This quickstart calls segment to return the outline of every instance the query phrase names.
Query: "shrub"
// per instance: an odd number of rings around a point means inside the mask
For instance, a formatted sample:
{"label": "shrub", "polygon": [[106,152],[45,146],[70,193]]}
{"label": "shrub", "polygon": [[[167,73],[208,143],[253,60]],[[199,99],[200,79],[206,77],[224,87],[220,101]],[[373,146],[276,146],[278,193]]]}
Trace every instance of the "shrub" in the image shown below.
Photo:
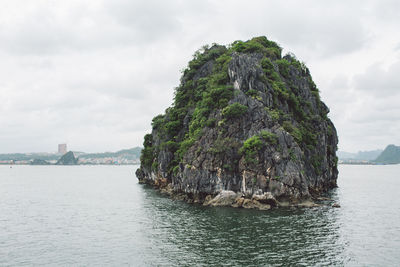
{"label": "shrub", "polygon": [[243,52],[249,52],[247,53],[256,52],[260,52],[262,53],[265,49],[265,47],[261,44],[257,42],[249,41],[247,43],[246,41],[246,46]]}
{"label": "shrub", "polygon": [[250,40],[245,42],[241,41],[236,41],[233,43],[232,44],[232,49],[237,52],[242,53],[244,53],[249,52],[247,53],[254,52],[262,52],[266,49],[265,48],[261,43],[252,41],[253,40]]}
{"label": "shrub", "polygon": [[264,47],[269,48],[274,48],[282,50],[281,49],[281,48],[276,42],[268,40],[265,36],[258,36],[260,37],[255,37],[251,39],[252,42],[256,42],[262,44]]}
{"label": "shrub", "polygon": [[288,100],[290,96],[285,84],[285,83],[282,82],[281,81],[277,82],[273,82],[272,84],[272,87],[274,91],[274,92],[282,101],[287,100]]}
{"label": "shrub", "polygon": [[140,159],[143,166],[149,169],[150,169],[154,160],[154,149],[152,146],[152,142],[153,142],[151,134],[146,134],[144,137],[144,144],[143,142],[144,147],[142,151],[141,150],[141,155]]}
{"label": "shrub", "polygon": [[226,138],[218,137],[214,142],[212,147],[208,151],[215,154],[220,153],[224,153],[236,146],[237,142],[235,139],[227,137]]}
{"label": "shrub", "polygon": [[210,128],[215,127],[216,123],[216,119],[215,118],[211,118],[209,119],[205,122],[205,125]]}
{"label": "shrub", "polygon": [[278,140],[278,138],[276,134],[266,131],[262,130],[264,131],[261,131],[261,137],[268,143],[272,145],[277,144]]}
{"label": "shrub", "polygon": [[268,74],[268,73],[265,74],[269,76],[266,77],[271,80],[273,82],[281,82],[281,79],[278,73],[274,71]]}
{"label": "shrub", "polygon": [[241,41],[236,41],[232,43],[232,50],[237,52],[240,53],[244,53],[257,52],[261,53],[265,56],[275,59],[281,58],[281,52],[282,50],[278,44],[272,41],[270,41],[264,36],[260,36],[262,37],[256,37],[252,39],[245,42]]}
{"label": "shrub", "polygon": [[313,91],[310,93],[312,93],[316,100],[317,104],[318,107],[320,104],[320,100],[321,102],[319,92],[317,91]]}
{"label": "shrub", "polygon": [[159,114],[161,115],[158,115],[152,119],[152,123],[151,124],[153,129],[157,129],[161,127],[159,126],[162,126],[164,122],[164,117],[166,116]]}
{"label": "shrub", "polygon": [[244,42],[239,40],[232,43],[232,49],[237,52],[239,52],[239,53],[244,51],[246,48],[246,46]]}
{"label": "shrub", "polygon": [[288,78],[289,76],[289,71],[290,63],[285,59],[279,59],[281,60],[276,60],[275,63],[277,63],[279,67],[279,71],[283,77]]}
{"label": "shrub", "polygon": [[202,129],[205,125],[207,121],[207,117],[208,117],[210,111],[208,107],[206,107],[202,108],[198,107],[194,110],[193,114],[192,119],[189,126],[189,136],[197,138],[199,136]]}
{"label": "shrub", "polygon": [[258,96],[258,91],[254,89],[250,89],[244,93],[248,96],[254,97],[253,98]]}
{"label": "shrub", "polygon": [[168,135],[172,137],[176,135],[178,133],[182,126],[181,121],[175,120],[177,121],[170,121],[165,124],[165,129]]}
{"label": "shrub", "polygon": [[216,59],[216,63],[220,65],[220,66],[224,66],[222,65],[229,63],[232,58],[229,54],[223,54]]}
{"label": "shrub", "polygon": [[193,144],[194,144],[195,140],[194,138],[188,138],[184,140],[180,143],[180,145],[179,149],[175,152],[175,157],[180,161],[182,160],[184,155]]}
{"label": "shrub", "polygon": [[284,121],[282,126],[283,126],[284,129],[292,135],[296,142],[300,145],[302,141],[302,135],[300,131],[297,127],[293,126],[291,122],[289,121]]}
{"label": "shrub", "polygon": [[263,58],[261,61],[261,66],[264,71],[264,72],[269,73],[274,72],[274,67],[270,59],[268,58]]}
{"label": "shrub", "polygon": [[168,150],[173,153],[179,148],[179,144],[177,142],[170,140],[166,142],[163,142],[160,146],[161,149],[164,150]]}
{"label": "shrub", "polygon": [[226,107],[222,110],[222,116],[228,119],[231,119],[239,117],[246,113],[248,109],[248,107],[240,104],[238,103],[234,103]]}
{"label": "shrub", "polygon": [[[292,92],[289,93],[289,97],[287,100],[288,105],[293,112],[297,121],[301,121],[309,119],[300,104],[299,98]],[[304,105],[306,105],[305,103]]]}
{"label": "shrub", "polygon": [[208,45],[206,45],[194,52],[193,59],[189,62],[188,67],[190,69],[197,69],[199,68],[208,61],[216,58],[223,54],[227,49],[223,46],[219,45],[215,45],[210,48]]}
{"label": "shrub", "polygon": [[309,70],[308,69],[303,62],[299,62],[295,57],[296,56],[292,55],[292,59],[290,63],[290,65],[297,69],[300,73],[304,76],[308,74],[309,74]]}
{"label": "shrub", "polygon": [[263,146],[263,142],[261,141],[260,137],[256,135],[247,139],[243,144],[239,151],[245,158],[246,163],[257,163],[256,155],[257,155],[259,150],[261,150]]}
{"label": "shrub", "polygon": [[305,124],[300,126],[300,132],[302,137],[302,141],[307,145],[313,147],[315,147],[317,142],[317,134],[314,133],[310,130],[311,126],[308,126],[307,128],[307,124]]}
{"label": "shrub", "polygon": [[205,96],[202,102],[202,106],[204,107],[213,108],[213,107],[222,108],[226,106],[228,102],[233,96],[233,88],[230,86],[218,86],[220,87],[215,87],[210,90]]}
{"label": "shrub", "polygon": [[317,175],[321,175],[322,173],[321,167],[322,165],[323,159],[322,157],[317,155],[313,155],[311,158],[311,163],[313,167],[315,172]]}
{"label": "shrub", "polygon": [[279,111],[275,110],[276,109],[265,108],[265,110],[269,115],[273,121],[279,121],[280,117],[280,115]]}
{"label": "shrub", "polygon": [[273,59],[277,59],[281,58],[281,50],[280,48],[270,47],[268,48],[266,48],[265,53],[266,56],[271,58]]}

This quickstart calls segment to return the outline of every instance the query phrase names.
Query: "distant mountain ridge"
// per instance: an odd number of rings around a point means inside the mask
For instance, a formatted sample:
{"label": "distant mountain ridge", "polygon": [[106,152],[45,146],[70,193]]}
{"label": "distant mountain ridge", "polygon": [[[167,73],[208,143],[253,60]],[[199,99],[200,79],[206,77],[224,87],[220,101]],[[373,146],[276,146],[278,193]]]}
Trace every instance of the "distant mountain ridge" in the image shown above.
{"label": "distant mountain ridge", "polygon": [[381,154],[383,150],[381,149],[377,149],[379,150],[364,151],[360,151],[356,153],[345,152],[343,151],[338,151],[337,154],[340,160],[346,160],[350,159],[355,160],[364,160],[369,161],[374,160]]}
{"label": "distant mountain ridge", "polygon": [[[11,153],[7,154],[0,154],[0,161],[35,161],[33,160],[40,161],[56,161],[60,159],[60,154],[54,153]],[[116,152],[93,153],[73,152],[80,158],[86,159],[89,158],[103,158],[122,157],[131,160],[139,159],[142,148],[140,147],[135,147],[133,148],[120,150]]]}
{"label": "distant mountain ridge", "polygon": [[400,162],[400,146],[396,146],[392,144],[390,145],[388,145],[385,149],[374,161],[375,163],[382,164],[399,164]]}
{"label": "distant mountain ridge", "polygon": [[44,160],[48,161],[53,160],[57,160],[60,158],[60,154],[52,153],[12,153],[8,154],[0,154],[0,161],[14,160],[15,161],[23,161],[23,160],[27,161],[32,160]]}
{"label": "distant mountain ridge", "polygon": [[97,158],[116,157],[123,157],[129,159],[139,159],[142,148],[140,147],[136,147],[129,149],[125,149],[115,152],[92,153],[84,153],[79,155],[79,158]]}

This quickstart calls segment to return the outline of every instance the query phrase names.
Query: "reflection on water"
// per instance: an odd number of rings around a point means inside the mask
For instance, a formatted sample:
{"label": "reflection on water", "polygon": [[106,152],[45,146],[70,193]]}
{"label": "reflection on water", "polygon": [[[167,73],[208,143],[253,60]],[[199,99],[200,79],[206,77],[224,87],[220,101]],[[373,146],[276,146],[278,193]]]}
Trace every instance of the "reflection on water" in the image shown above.
{"label": "reflection on water", "polygon": [[328,264],[343,265],[344,261],[342,257],[344,246],[340,241],[337,220],[337,210],[328,207],[315,209],[286,209],[264,212],[249,210],[217,207],[212,208],[186,204],[178,201],[172,201],[147,188],[144,190],[147,196],[145,202],[147,206],[152,206],[152,210],[146,209],[147,216],[154,216],[151,222],[153,229],[151,236],[151,240],[158,240],[156,247],[165,247],[164,241],[168,240],[170,247],[161,252],[168,262],[178,264],[202,263],[206,265],[212,264],[241,265],[253,265],[303,263],[307,265]]}
{"label": "reflection on water", "polygon": [[331,192],[330,197],[342,206],[338,210],[328,205],[320,208],[304,209],[277,209],[269,211],[258,211],[229,208],[211,208],[172,200],[160,194],[147,186],[139,185],[133,174],[136,166],[77,166],[73,167],[51,166],[15,166],[11,169],[6,166],[0,166],[0,265],[104,265],[113,266],[118,265],[150,266],[171,265],[190,266],[227,265],[273,266],[290,265],[336,265],[366,265],[395,266],[399,263],[400,229],[398,222],[400,215],[400,203],[397,193],[400,183],[396,176],[400,170],[398,166],[340,166],[339,188]]}

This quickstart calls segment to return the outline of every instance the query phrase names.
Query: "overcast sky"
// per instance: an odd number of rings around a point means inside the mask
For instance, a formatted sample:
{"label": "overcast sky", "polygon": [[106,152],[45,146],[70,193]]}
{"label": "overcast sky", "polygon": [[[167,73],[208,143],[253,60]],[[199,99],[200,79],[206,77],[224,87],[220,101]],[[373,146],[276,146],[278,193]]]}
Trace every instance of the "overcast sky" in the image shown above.
{"label": "overcast sky", "polygon": [[172,102],[174,88],[178,86],[181,73],[196,50],[205,44],[217,43],[228,44],[238,39],[246,40],[256,36],[264,35],[280,44],[286,52],[292,52],[309,67],[314,80],[321,92],[322,99],[330,109],[330,117],[336,126],[339,137],[339,150],[352,152],[382,148],[389,144],[400,144],[400,0],[331,1],[223,0],[215,1],[197,0],[145,1],[123,0],[34,0],[0,0],[0,153],[56,151],[58,143],[67,143],[70,150],[90,152],[111,151],[142,145],[144,134],[151,131],[151,118],[165,110]]}

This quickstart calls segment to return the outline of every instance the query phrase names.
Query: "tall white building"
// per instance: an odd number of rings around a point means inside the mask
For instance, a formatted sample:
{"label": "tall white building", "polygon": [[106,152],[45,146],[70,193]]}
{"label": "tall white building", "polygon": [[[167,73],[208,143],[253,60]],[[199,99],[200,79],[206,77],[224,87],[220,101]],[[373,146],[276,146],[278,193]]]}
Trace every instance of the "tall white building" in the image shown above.
{"label": "tall white building", "polygon": [[67,153],[67,144],[59,144],[58,147],[58,152],[59,154],[63,154]]}

